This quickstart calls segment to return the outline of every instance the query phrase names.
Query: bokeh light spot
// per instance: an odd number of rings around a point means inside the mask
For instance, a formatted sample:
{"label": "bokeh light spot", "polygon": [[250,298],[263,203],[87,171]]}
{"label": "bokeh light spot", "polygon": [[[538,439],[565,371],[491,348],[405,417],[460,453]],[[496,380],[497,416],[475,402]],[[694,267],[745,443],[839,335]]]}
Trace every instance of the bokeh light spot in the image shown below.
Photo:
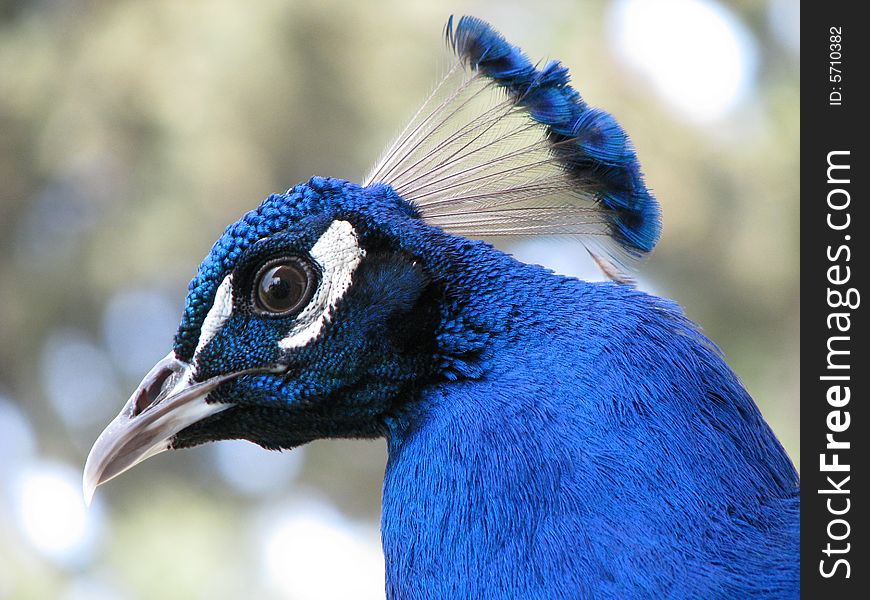
{"label": "bokeh light spot", "polygon": [[353,524],[336,512],[319,503],[315,505],[298,505],[280,512],[267,512],[261,529],[264,533],[261,545],[266,576],[276,590],[285,597],[300,600],[384,599],[384,566],[382,553],[376,532],[367,537]]}
{"label": "bokeh light spot", "polygon": [[216,466],[221,477],[237,491],[250,495],[262,495],[283,490],[299,473],[302,467],[304,458],[304,448],[299,448],[285,452],[268,451],[250,442],[239,440],[229,440],[216,443],[212,447]]}
{"label": "bokeh light spot", "polygon": [[21,470],[14,483],[12,494],[17,521],[27,541],[40,554],[59,563],[75,565],[87,560],[93,550],[100,524],[99,518],[100,510],[96,505],[89,511],[84,504],[81,491],[80,475],[76,470],[68,466],[55,463],[42,462],[29,465]]}
{"label": "bokeh light spot", "polygon": [[43,348],[42,359],[43,380],[51,403],[66,425],[76,428],[85,427],[104,422],[123,401],[110,360],[104,350],[98,346],[83,332],[76,329],[66,328],[57,331],[48,336]]}
{"label": "bokeh light spot", "polygon": [[610,5],[608,24],[611,40],[620,56],[648,79],[662,99],[682,116],[701,122],[713,121],[725,116],[745,101],[754,88],[757,57],[756,43],[752,35],[730,10],[711,0],[618,0]]}
{"label": "bokeh light spot", "polygon": [[181,307],[173,304],[165,293],[151,289],[137,289],[119,292],[112,297],[105,310],[103,321],[103,333],[106,344],[112,359],[124,375],[137,380],[145,375],[157,361],[161,359],[172,346],[173,336],[178,323]]}
{"label": "bokeh light spot", "polygon": [[34,432],[28,420],[20,408],[0,394],[0,458],[0,480],[4,481],[27,460],[31,457],[35,450],[36,444]]}

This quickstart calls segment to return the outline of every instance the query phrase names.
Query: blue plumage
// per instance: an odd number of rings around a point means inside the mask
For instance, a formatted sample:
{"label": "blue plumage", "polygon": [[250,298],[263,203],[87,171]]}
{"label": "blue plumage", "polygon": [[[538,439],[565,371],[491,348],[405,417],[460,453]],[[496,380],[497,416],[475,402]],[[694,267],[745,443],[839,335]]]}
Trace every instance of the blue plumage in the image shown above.
{"label": "blue plumage", "polygon": [[[275,449],[289,449],[319,438],[386,437],[389,456],[384,480],[382,526],[388,598],[786,598],[798,596],[799,478],[788,457],[718,350],[674,304],[619,283],[587,283],[524,264],[487,244],[452,233],[463,227],[479,235],[496,227],[516,232],[554,232],[606,234],[638,256],[651,249],[658,235],[658,208],[643,184],[636,158],[621,129],[607,113],[587,107],[567,84],[567,71],[555,62],[539,70],[483,21],[465,18],[447,32],[452,45],[473,72],[458,88],[476,94],[492,81],[509,96],[451,129],[443,127],[457,112],[458,93],[423,114],[389,151],[366,186],[318,176],[268,200],[228,228],[215,244],[192,281],[173,350],[145,379],[93,449],[84,473],[87,491],[159,451],[238,437]],[[540,194],[572,194],[592,204],[539,203]],[[515,136],[543,127],[544,133],[516,151]],[[531,155],[542,162],[514,177]]]}
{"label": "blue plumage", "polygon": [[454,31],[452,16],[446,27],[448,42],[463,62],[496,82],[536,121],[547,127],[548,138],[570,176],[593,188],[596,199],[611,211],[612,234],[635,255],[652,251],[660,235],[660,217],[658,204],[646,189],[635,153],[625,133],[609,113],[589,107],[569,84],[568,70],[557,61],[551,61],[538,70],[519,48],[511,45],[485,21],[471,17],[461,17]]}
{"label": "blue plumage", "polygon": [[672,304],[617,284],[591,284],[558,278],[540,268],[521,265],[486,247],[465,247],[469,273],[450,266],[455,288],[465,288],[463,324],[477,336],[487,331],[485,349],[476,359],[486,376],[429,391],[420,401],[415,416],[394,421],[388,436],[390,458],[385,478],[382,528],[388,568],[388,589],[395,598],[463,597],[484,598],[682,598],[797,597],[798,582],[798,480],[793,468],[753,403],[710,342]]}

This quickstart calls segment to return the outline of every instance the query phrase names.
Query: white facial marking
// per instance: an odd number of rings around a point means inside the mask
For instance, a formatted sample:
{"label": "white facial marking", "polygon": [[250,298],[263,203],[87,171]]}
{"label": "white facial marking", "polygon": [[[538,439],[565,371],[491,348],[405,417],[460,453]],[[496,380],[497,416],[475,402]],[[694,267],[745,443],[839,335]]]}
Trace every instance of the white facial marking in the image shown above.
{"label": "white facial marking", "polygon": [[286,337],[278,343],[283,350],[305,346],[319,335],[324,325],[331,317],[331,312],[350,287],[354,272],[366,253],[359,245],[357,235],[352,225],[347,221],[336,220],[329,227],[311,249],[310,254],[320,267],[322,274],[320,285],[309,303],[298,316],[295,324]]}
{"label": "white facial marking", "polygon": [[198,343],[194,353],[194,362],[201,351],[217,334],[231,315],[233,306],[232,297],[232,274],[228,274],[225,278],[217,290],[214,301],[205,318],[202,324]]}

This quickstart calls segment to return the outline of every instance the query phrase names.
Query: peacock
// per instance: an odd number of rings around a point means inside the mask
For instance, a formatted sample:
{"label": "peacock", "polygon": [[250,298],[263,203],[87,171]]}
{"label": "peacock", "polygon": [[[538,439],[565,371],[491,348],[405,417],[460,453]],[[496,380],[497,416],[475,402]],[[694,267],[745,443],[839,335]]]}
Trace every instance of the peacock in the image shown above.
{"label": "peacock", "polygon": [[[454,65],[362,184],[320,176],[271,197],[225,229],[191,281],[173,348],[148,374],[93,446],[84,469],[85,494],[156,453],[227,439],[245,439],[271,450],[288,450],[322,438],[385,438],[388,452],[384,478],[381,527],[388,598],[790,598],[799,596],[799,476],[781,445],[715,345],[670,301],[637,290],[630,275],[660,238],[660,208],[645,184],[635,152],[624,130],[608,112],[587,105],[569,83],[568,69],[556,61],[535,64],[487,23],[467,15],[445,26]],[[589,283],[521,262],[479,238],[568,234],[579,239],[609,280]]]}

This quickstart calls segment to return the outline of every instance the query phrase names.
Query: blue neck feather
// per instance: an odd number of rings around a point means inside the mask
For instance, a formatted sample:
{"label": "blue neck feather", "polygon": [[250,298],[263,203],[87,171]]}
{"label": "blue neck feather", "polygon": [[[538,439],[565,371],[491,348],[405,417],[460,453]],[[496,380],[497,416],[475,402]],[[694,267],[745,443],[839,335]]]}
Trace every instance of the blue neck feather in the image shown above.
{"label": "blue neck feather", "polygon": [[429,387],[419,400],[388,422],[389,463],[385,475],[382,526],[390,598],[612,597],[778,597],[797,587],[798,477],[787,456],[719,352],[673,304],[622,285],[587,283],[554,275],[540,267],[524,265],[482,243],[444,236],[435,257],[444,256],[454,316],[445,318],[438,338],[449,381]]}

